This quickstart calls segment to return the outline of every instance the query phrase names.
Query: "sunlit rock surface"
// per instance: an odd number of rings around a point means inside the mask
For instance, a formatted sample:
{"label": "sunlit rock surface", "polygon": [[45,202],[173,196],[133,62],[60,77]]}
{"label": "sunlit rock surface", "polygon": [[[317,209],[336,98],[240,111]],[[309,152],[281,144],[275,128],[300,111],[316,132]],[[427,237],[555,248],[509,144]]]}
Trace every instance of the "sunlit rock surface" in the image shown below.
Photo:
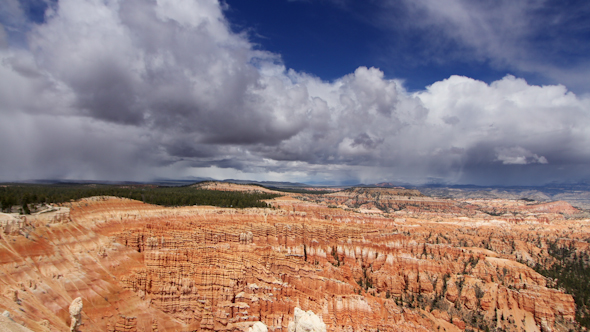
{"label": "sunlit rock surface", "polygon": [[[102,197],[85,199],[52,212],[9,220],[11,231],[0,234],[0,311],[9,310],[14,323],[34,331],[69,331],[73,321],[69,309],[73,299],[82,298],[79,331],[190,331],[199,330],[244,331],[259,329],[261,321],[269,331],[287,331],[297,312],[313,312],[329,331],[456,331],[467,329],[501,328],[512,331],[567,331],[572,325],[576,307],[571,296],[551,287],[548,280],[526,265],[549,260],[546,241],[561,240],[586,249],[590,222],[584,219],[568,219],[568,215],[577,212],[566,203],[535,204],[518,201],[441,201],[401,190],[386,193],[383,202],[370,191],[352,194],[364,197],[356,207],[348,201],[349,193],[334,193],[332,198],[294,194],[269,201],[275,208],[238,210],[212,207],[165,208],[125,199]],[[358,211],[363,204],[373,204],[378,213]],[[485,209],[496,209],[499,213],[486,213]]]}

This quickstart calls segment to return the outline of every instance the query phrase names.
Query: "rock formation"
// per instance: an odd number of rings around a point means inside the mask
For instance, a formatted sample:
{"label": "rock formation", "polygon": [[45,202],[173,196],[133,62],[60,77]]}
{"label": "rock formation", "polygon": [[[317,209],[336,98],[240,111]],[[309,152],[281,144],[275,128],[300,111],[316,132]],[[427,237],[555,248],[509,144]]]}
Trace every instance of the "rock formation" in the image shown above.
{"label": "rock formation", "polygon": [[[73,330],[84,314],[83,331],[183,331],[204,330],[237,331],[260,330],[264,324],[274,331],[338,331],[436,331],[481,330],[499,328],[509,331],[566,331],[574,326],[575,305],[572,296],[552,287],[552,282],[534,271],[530,266],[552,260],[547,247],[556,243],[588,253],[589,220],[571,220],[561,213],[568,206],[535,207],[536,202],[496,201],[442,201],[394,189],[376,197],[369,191],[358,193],[377,208],[385,205],[379,197],[401,209],[378,213],[360,213],[343,197],[350,194],[306,195],[294,194],[269,201],[274,208],[231,209],[200,206],[165,208],[131,200],[105,197],[80,200],[70,204],[62,223],[51,223],[57,211],[27,217],[27,238],[21,233],[2,234],[0,245],[0,309],[14,313],[14,321],[34,331],[67,331],[70,313]],[[84,298],[84,311],[69,310],[71,298]],[[510,214],[496,216],[483,211],[492,207]],[[19,304],[12,299],[17,291]],[[420,203],[398,203],[415,200]]]}
{"label": "rock formation", "polygon": [[31,330],[17,323],[13,320],[12,319],[10,314],[8,311],[4,311],[2,315],[0,315],[0,332],[32,332]]}
{"label": "rock formation", "polygon": [[330,206],[350,209],[360,213],[367,213],[388,214],[399,218],[404,217],[418,218],[427,220],[449,218],[460,216],[471,218],[477,218],[489,220],[501,220],[513,223],[545,223],[556,220],[563,220],[571,216],[579,215],[582,211],[563,201],[543,203],[527,200],[485,199],[467,199],[461,200],[429,197],[423,195],[417,190],[411,190],[396,188],[352,188],[338,192],[322,195],[300,195],[298,198]]}
{"label": "rock formation", "polygon": [[268,330],[267,326],[261,322],[255,322],[253,326],[249,328],[248,332],[267,332]]}
{"label": "rock formation", "polygon": [[81,324],[81,315],[83,307],[82,297],[77,297],[79,298],[74,299],[70,305],[69,308],[69,312],[71,321],[70,326],[70,332],[76,332],[78,328]]}
{"label": "rock formation", "polygon": [[[326,332],[326,326],[321,319],[311,311],[306,312],[302,310],[297,306],[294,310],[294,316],[292,321],[288,325],[288,332]],[[261,322],[257,322],[250,328],[249,328],[248,332],[267,332],[268,330],[267,326]]]}
{"label": "rock formation", "polygon": [[294,311],[294,319],[289,323],[288,328],[288,332],[326,332],[326,326],[320,318],[311,311],[305,312],[299,308],[297,306]]}
{"label": "rock formation", "polygon": [[18,235],[22,232],[26,225],[24,218],[18,218],[11,214],[0,213],[0,237],[2,234],[7,235]]}

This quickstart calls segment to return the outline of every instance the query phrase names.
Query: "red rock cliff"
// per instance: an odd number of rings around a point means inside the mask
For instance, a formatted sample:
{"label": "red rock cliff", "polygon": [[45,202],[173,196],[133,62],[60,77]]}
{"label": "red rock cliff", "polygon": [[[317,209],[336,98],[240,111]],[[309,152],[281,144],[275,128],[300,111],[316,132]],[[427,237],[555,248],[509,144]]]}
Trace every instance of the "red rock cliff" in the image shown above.
{"label": "red rock cliff", "polygon": [[554,222],[546,226],[515,224],[500,220],[479,219],[469,214],[457,214],[434,221],[395,216],[358,213],[286,197],[273,200],[274,209],[248,209],[240,210],[205,207],[164,208],[124,199],[108,198],[86,199],[71,205],[66,217],[50,223],[52,215],[29,217],[20,234],[2,234],[0,250],[0,310],[9,310],[17,322],[33,330],[68,330],[71,322],[68,307],[74,298],[82,297],[83,306],[81,331],[176,331],[210,330],[245,331],[258,320],[274,331],[285,331],[296,307],[318,313],[329,331],[427,331],[496,328],[533,331],[565,329],[571,326],[576,307],[571,296],[547,286],[547,279],[515,260],[537,262],[547,255],[537,242],[539,238],[584,236],[584,221]]}

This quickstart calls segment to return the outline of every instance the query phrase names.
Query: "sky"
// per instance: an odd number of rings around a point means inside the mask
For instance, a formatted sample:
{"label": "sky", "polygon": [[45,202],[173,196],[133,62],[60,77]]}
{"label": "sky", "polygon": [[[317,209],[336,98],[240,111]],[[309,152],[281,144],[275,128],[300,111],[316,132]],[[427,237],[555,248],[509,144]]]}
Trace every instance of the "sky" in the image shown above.
{"label": "sky", "polygon": [[257,0],[4,0],[0,10],[0,181],[47,179],[133,181],[199,178],[302,182],[318,184],[344,184],[389,182],[413,184],[540,185],[551,183],[590,182],[590,3],[586,1],[505,0]]}

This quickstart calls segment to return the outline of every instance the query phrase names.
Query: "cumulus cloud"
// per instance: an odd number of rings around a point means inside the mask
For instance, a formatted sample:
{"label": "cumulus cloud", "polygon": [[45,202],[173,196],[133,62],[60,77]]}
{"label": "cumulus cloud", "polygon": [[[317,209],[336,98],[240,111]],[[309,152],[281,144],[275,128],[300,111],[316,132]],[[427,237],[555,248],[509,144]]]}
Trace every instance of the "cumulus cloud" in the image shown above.
{"label": "cumulus cloud", "polygon": [[543,156],[539,156],[521,147],[517,147],[505,148],[502,147],[496,148],[497,158],[500,162],[501,160],[504,165],[519,164],[524,165],[534,163],[546,164],[548,163],[547,159]]}
{"label": "cumulus cloud", "polygon": [[[590,162],[589,127],[590,102],[567,91],[564,86],[533,86],[511,75],[490,84],[456,75],[412,94],[406,91],[401,81],[385,78],[381,69],[362,67],[332,82],[285,68],[278,55],[256,49],[245,34],[232,33],[225,18],[223,5],[214,0],[108,0],[63,0],[47,11],[44,22],[36,24],[27,32],[27,48],[17,47],[4,39],[7,46],[0,49],[0,116],[0,153],[3,157],[0,179],[63,178],[147,180],[156,177],[206,176],[301,181],[411,181],[488,182],[548,180],[582,179],[590,175],[582,166]],[[535,170],[519,180],[524,171]]]}

